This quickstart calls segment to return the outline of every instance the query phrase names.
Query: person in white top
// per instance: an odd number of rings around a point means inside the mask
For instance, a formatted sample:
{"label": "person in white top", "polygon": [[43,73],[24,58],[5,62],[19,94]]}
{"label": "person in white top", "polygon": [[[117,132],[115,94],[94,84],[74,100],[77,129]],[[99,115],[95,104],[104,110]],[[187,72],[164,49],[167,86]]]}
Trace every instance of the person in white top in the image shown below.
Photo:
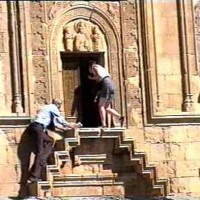
{"label": "person in white top", "polygon": [[89,63],[89,73],[92,75],[88,75],[88,78],[92,80],[96,80],[101,85],[100,88],[101,88],[99,92],[98,93],[99,97],[99,101],[98,105],[101,121],[102,127],[107,127],[106,122],[106,113],[110,114],[113,116],[117,117],[120,122],[121,126],[123,126],[124,118],[124,117],[113,108],[113,102],[115,94],[115,87],[110,75],[106,69],[102,66],[97,64],[96,61],[91,60]]}

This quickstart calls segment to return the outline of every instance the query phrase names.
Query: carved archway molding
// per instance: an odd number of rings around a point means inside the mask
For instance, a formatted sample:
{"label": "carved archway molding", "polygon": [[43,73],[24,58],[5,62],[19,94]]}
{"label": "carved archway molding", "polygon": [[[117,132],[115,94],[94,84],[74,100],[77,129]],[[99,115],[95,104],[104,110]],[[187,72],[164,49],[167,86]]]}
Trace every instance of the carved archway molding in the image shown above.
{"label": "carved archway molding", "polygon": [[63,11],[52,21],[48,28],[49,38],[47,38],[49,50],[48,54],[49,56],[49,83],[51,90],[50,96],[53,97],[55,96],[63,99],[62,73],[62,65],[60,55],[60,50],[57,45],[60,40],[59,34],[63,29],[63,27],[68,23],[80,19],[89,21],[94,24],[98,26],[101,31],[104,35],[106,41],[107,47],[106,46],[107,52],[105,52],[105,60],[108,66],[108,69],[110,72],[116,85],[116,108],[122,110],[121,106],[123,101],[122,89],[121,54],[121,44],[119,35],[115,26],[112,22],[107,15],[97,8],[92,6],[83,5],[79,5],[67,9]]}

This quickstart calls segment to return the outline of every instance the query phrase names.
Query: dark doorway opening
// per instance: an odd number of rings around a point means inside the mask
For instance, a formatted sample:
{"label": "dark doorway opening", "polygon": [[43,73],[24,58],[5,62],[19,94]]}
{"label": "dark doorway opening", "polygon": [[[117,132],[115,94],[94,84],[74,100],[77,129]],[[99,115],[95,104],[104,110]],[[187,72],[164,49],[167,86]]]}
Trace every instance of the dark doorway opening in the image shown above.
{"label": "dark doorway opening", "polygon": [[[99,113],[98,108],[98,104],[93,101],[96,95],[97,89],[97,83],[93,80],[88,79],[89,71],[89,64],[88,66],[90,60],[94,60],[98,63],[104,66],[104,55],[102,52],[94,53],[89,52],[79,53],[69,53],[63,52],[61,53],[63,68],[63,74],[68,74],[63,76],[64,100],[65,112],[67,120],[74,117],[77,121],[81,121],[84,127],[96,127],[101,126]],[[72,102],[70,99],[70,93],[74,95]],[[78,112],[73,112],[75,110]]]}

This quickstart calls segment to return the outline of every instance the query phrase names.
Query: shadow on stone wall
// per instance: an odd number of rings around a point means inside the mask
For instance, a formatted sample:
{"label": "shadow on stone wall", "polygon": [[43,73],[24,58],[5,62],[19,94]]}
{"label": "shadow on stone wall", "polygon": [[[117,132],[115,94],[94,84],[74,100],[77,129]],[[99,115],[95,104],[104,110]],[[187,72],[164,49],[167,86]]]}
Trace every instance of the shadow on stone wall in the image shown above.
{"label": "shadow on stone wall", "polygon": [[18,146],[18,152],[17,150],[19,161],[20,161],[21,171],[21,175],[19,185],[20,183],[20,188],[18,192],[18,197],[19,197],[23,198],[28,196],[28,189],[27,184],[29,173],[30,160],[31,154],[34,150],[35,149],[31,138],[29,134],[28,133],[28,126],[22,134],[21,139]]}

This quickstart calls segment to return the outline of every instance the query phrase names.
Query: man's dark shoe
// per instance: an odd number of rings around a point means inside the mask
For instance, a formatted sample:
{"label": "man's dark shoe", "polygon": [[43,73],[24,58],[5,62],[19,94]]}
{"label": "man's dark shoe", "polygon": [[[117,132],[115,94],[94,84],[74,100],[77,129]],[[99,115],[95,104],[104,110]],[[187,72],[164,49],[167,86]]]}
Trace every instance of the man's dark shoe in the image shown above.
{"label": "man's dark shoe", "polygon": [[121,116],[119,119],[120,123],[120,126],[123,127],[124,120],[124,116]]}

